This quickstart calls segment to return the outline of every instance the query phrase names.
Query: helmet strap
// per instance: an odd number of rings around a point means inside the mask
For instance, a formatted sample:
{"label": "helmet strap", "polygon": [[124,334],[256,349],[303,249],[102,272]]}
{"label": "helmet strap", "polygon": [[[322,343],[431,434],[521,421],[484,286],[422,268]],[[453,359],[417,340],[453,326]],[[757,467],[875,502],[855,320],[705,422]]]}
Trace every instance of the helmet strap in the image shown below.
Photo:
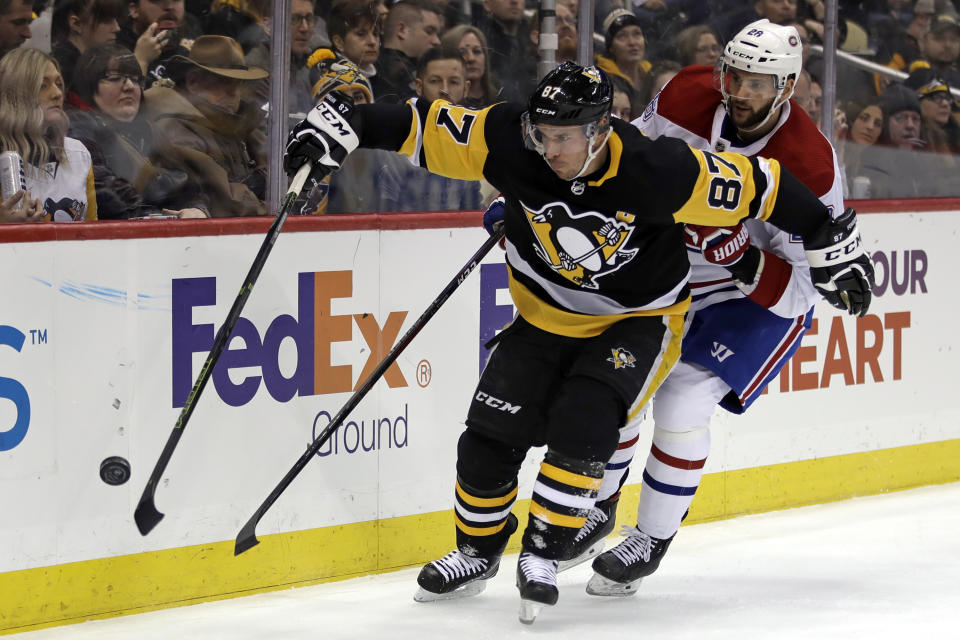
{"label": "helmet strap", "polygon": [[588,168],[600,152],[605,148],[608,139],[612,131],[612,127],[608,124],[606,130],[600,134],[595,133],[588,141],[587,154],[581,169],[578,173],[572,180],[578,179],[587,173]]}

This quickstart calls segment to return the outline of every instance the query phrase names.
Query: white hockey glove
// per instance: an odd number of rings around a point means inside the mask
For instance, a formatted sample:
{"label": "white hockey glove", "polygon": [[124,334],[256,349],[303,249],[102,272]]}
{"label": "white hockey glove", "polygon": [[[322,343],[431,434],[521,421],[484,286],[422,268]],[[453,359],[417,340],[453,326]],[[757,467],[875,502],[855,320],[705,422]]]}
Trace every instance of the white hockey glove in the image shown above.
{"label": "white hockey glove", "polygon": [[358,115],[351,99],[340,92],[331,92],[307,114],[306,118],[293,128],[289,135],[284,157],[284,171],[291,177],[307,160],[313,164],[312,179],[319,180],[339,168],[347,155],[358,147],[360,136]]}
{"label": "white hockey glove", "polygon": [[852,315],[863,316],[867,313],[871,300],[874,281],[874,271],[869,254],[864,250],[857,226],[856,212],[849,207],[842,215],[824,224],[813,237],[804,243],[806,256],[810,266],[811,277],[816,288],[831,305]]}

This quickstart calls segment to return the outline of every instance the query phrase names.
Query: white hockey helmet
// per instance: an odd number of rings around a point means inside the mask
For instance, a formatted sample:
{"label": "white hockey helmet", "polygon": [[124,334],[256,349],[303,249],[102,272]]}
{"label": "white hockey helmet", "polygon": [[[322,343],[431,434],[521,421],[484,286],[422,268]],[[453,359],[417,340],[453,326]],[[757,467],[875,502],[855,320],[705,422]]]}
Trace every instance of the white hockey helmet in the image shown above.
{"label": "white hockey helmet", "polygon": [[726,105],[729,97],[726,92],[726,72],[729,67],[752,73],[773,75],[777,94],[768,116],[789,99],[793,92],[785,93],[788,78],[798,79],[802,66],[802,44],[797,30],[792,26],[784,26],[775,24],[766,19],[761,19],[746,26],[726,44],[717,66],[716,83],[723,96]]}

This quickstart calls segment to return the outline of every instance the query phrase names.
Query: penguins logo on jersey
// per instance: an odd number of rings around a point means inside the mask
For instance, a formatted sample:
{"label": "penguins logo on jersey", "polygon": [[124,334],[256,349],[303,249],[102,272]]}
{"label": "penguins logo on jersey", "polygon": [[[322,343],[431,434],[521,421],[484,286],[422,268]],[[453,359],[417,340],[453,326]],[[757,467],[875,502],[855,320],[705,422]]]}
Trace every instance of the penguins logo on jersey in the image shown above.
{"label": "penguins logo on jersey", "polygon": [[51,197],[46,199],[43,206],[46,214],[50,215],[52,220],[57,222],[82,220],[86,209],[85,204],[78,200],[69,197],[65,197],[55,202]]}
{"label": "penguins logo on jersey", "polygon": [[534,247],[538,256],[559,274],[585,289],[598,289],[595,279],[615,271],[634,258],[638,249],[623,249],[634,230],[634,226],[626,221],[634,218],[629,214],[616,218],[610,218],[594,211],[573,213],[567,204],[553,201],[535,212],[521,202],[538,244]]}
{"label": "penguins logo on jersey", "polygon": [[628,351],[621,347],[611,349],[612,357],[607,359],[608,362],[612,362],[614,365],[614,369],[629,368],[634,368],[635,366],[636,358]]}

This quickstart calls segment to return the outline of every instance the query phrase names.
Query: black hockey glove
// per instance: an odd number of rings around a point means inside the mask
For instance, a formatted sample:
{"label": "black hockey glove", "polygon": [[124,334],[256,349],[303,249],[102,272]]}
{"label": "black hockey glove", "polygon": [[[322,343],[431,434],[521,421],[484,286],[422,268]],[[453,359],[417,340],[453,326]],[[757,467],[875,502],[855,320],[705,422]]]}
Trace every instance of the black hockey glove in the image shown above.
{"label": "black hockey glove", "polygon": [[284,171],[291,177],[307,160],[313,164],[311,179],[319,180],[339,168],[347,155],[358,147],[360,135],[360,121],[352,100],[340,92],[331,92],[307,114],[306,118],[293,128],[289,135],[284,157]]}
{"label": "black hockey glove", "polygon": [[814,285],[824,298],[836,308],[857,316],[865,316],[870,306],[874,281],[874,271],[869,254],[864,250],[857,226],[856,212],[850,207],[841,216],[825,223],[804,245],[805,251]]}

